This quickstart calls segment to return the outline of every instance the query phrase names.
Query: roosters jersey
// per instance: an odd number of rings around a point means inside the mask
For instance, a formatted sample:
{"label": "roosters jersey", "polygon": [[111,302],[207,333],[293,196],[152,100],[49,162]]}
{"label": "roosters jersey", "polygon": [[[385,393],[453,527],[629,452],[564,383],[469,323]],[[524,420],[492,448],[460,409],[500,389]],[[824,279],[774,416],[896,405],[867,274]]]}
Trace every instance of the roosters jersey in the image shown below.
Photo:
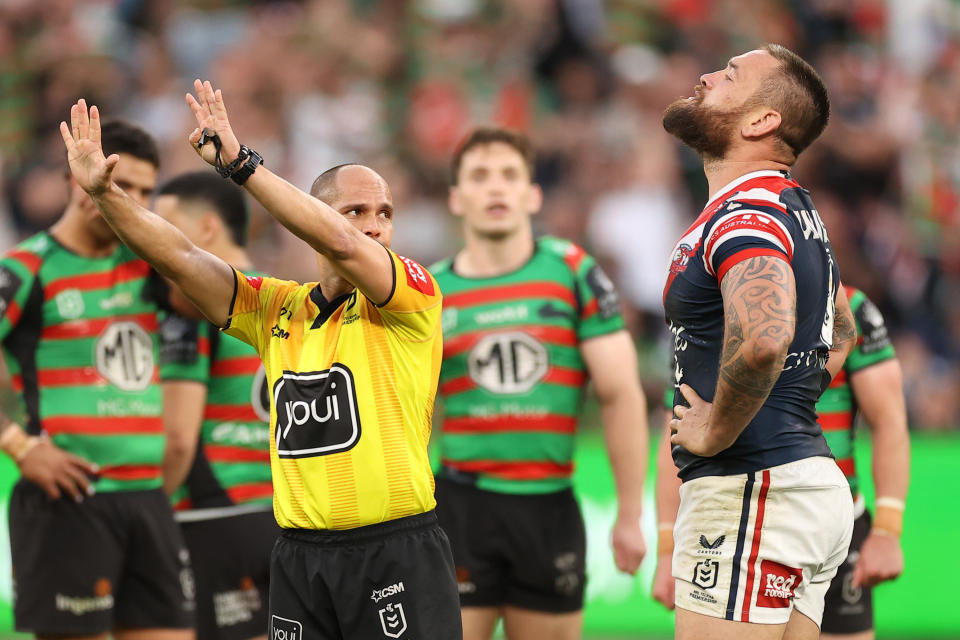
{"label": "roosters jersey", "polygon": [[225,332],[253,346],[263,361],[270,393],[270,453],[274,492],[274,513],[281,528],[349,529],[431,511],[435,507],[433,476],[426,453],[442,355],[440,320],[442,296],[434,278],[416,262],[391,253],[395,286],[389,299],[379,307],[357,290],[328,300],[316,283],[305,284],[236,274],[236,293]]}
{"label": "roosters jersey", "polygon": [[833,337],[834,304],[840,278],[825,228],[807,192],[785,172],[761,171],[744,175],[720,190],[676,245],[664,292],[665,317],[673,335],[674,404],[686,403],[677,387],[686,382],[706,401],[713,401],[724,335],[724,307],[719,284],[730,268],[742,261],[759,256],[773,256],[790,263],[796,282],[796,329],[783,370],[762,408],[729,448],[712,457],[699,457],[678,446],[673,446],[673,457],[683,481],[704,476],[748,473],[813,456],[831,456],[830,450],[817,422],[816,403],[829,378],[824,368]]}

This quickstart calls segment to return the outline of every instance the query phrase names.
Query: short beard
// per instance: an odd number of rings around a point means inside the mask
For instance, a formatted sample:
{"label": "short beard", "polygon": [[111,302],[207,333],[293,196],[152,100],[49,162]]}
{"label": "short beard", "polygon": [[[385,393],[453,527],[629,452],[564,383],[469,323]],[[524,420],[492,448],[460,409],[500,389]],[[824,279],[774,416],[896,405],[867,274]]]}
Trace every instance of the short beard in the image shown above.
{"label": "short beard", "polygon": [[731,146],[738,121],[744,112],[743,108],[728,112],[723,112],[715,108],[703,106],[701,96],[696,99],[683,98],[670,104],[664,112],[661,123],[666,131],[703,156],[705,162],[723,159]]}

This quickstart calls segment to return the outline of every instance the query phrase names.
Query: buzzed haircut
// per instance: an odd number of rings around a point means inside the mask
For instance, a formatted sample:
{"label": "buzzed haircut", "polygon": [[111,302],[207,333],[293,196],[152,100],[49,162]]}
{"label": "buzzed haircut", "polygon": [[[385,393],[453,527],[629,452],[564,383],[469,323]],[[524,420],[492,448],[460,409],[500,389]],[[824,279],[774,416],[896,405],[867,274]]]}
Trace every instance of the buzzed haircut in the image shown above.
{"label": "buzzed haircut", "polygon": [[471,132],[458,147],[453,157],[451,167],[451,184],[458,185],[458,176],[464,155],[473,148],[494,143],[503,143],[511,147],[518,152],[523,159],[528,171],[531,180],[533,182],[535,158],[534,148],[528,137],[524,133],[514,130],[497,127],[478,127]]}
{"label": "buzzed haircut", "polygon": [[249,221],[249,208],[242,190],[230,181],[222,179],[216,174],[205,171],[200,171],[182,174],[173,178],[162,186],[157,192],[158,196],[169,195],[176,196],[182,203],[192,203],[210,206],[229,230],[231,238],[235,244],[242,247],[246,245]]}
{"label": "buzzed haircut", "polygon": [[158,147],[152,136],[140,127],[126,121],[115,119],[104,120],[101,126],[101,142],[104,156],[108,157],[112,154],[124,153],[145,161],[159,169],[160,164]]}
{"label": "buzzed haircut", "polygon": [[336,183],[336,179],[340,170],[349,166],[361,166],[356,163],[345,163],[333,167],[320,174],[314,181],[310,190],[310,195],[322,201],[328,205],[336,201],[339,195],[339,190]]}
{"label": "buzzed haircut", "polygon": [[777,44],[767,44],[761,47],[780,63],[779,74],[766,80],[761,87],[762,98],[781,114],[781,123],[776,133],[797,157],[824,131],[829,118],[830,106],[827,91],[821,78],[811,65],[789,49]]}

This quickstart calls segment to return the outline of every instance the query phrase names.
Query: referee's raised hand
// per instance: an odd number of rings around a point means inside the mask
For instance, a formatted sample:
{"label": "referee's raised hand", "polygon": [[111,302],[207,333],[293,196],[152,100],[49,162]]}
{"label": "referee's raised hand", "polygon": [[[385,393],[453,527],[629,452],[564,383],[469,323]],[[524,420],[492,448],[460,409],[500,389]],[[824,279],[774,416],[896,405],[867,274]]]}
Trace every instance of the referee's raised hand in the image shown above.
{"label": "referee's raised hand", "polygon": [[[213,88],[211,82],[197,79],[193,82],[196,95],[186,93],[186,101],[197,121],[197,128],[192,131],[188,138],[191,145],[207,163],[216,166],[218,151],[220,155],[220,162],[225,165],[236,159],[240,151],[240,144],[230,125],[221,91]],[[210,137],[213,133],[218,136],[221,146],[220,150]]]}
{"label": "referee's raised hand", "polygon": [[101,126],[98,108],[94,105],[88,108],[85,100],[81,98],[71,108],[71,125],[61,120],[60,129],[67,151],[68,162],[72,176],[83,190],[91,194],[97,194],[105,192],[111,184],[111,175],[119,160],[117,153],[104,158],[101,143]]}

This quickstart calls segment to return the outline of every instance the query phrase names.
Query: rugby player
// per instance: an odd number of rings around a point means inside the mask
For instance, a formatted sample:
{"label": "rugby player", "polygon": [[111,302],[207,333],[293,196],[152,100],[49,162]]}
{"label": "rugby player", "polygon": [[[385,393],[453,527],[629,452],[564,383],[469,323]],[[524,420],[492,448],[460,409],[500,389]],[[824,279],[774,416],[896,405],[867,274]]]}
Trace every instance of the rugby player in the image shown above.
{"label": "rugby player", "polygon": [[[193,597],[188,555],[160,481],[164,442],[161,393],[157,373],[157,315],[159,299],[148,265],[122,244],[98,213],[95,204],[75,180],[70,180],[68,207],[50,229],[25,240],[0,260],[0,337],[16,390],[22,393],[27,415],[24,429],[3,416],[0,446],[18,465],[21,475],[10,502],[10,536],[15,588],[15,629],[42,637],[106,638],[109,633],[120,640],[188,640],[193,637]],[[155,187],[159,160],[156,144],[144,130],[117,120],[103,125],[102,146],[115,160],[113,178],[117,191],[139,206],[147,203]]]}
{"label": "rugby player", "polygon": [[[855,502],[853,535],[849,552],[827,592],[821,639],[872,640],[874,634],[872,587],[884,581],[894,579],[902,573],[904,561],[900,540],[909,475],[910,444],[903,391],[902,372],[881,313],[863,292],[848,286],[846,291],[856,323],[857,345],[817,404],[817,411],[829,445],[848,481]],[[857,412],[863,417],[872,441],[871,464],[876,497],[874,518],[866,511],[853,458],[854,422]]]}
{"label": "rugby player", "polygon": [[706,208],[676,244],[664,291],[666,319],[674,338],[674,418],[671,423],[673,458],[682,481],[672,563],[675,585],[677,638],[818,638],[825,594],[833,576],[847,554],[853,525],[853,506],[848,485],[816,421],[815,402],[852,347],[856,333],[846,296],[840,293],[839,273],[827,233],[808,193],[787,173],[799,154],[824,130],[829,114],[829,98],[816,72],[798,56],[779,45],[769,45],[732,58],[724,69],[701,76],[695,95],[672,103],[662,116],[665,129],[702,155],[711,196]]}
{"label": "rugby player", "polygon": [[415,262],[390,252],[393,212],[389,187],[372,169],[357,165],[339,166],[320,175],[309,196],[266,169],[257,153],[241,146],[231,128],[220,92],[198,80],[188,100],[200,126],[188,137],[205,161],[246,188],[273,216],[317,250],[320,282],[304,284],[246,275],[193,244],[173,226],[124,195],[110,179],[117,157],[104,157],[99,144],[99,114],[82,100],[71,108],[72,127],[60,123],[73,174],[123,240],[175,283],[210,321],[254,347],[264,362],[271,395],[271,456],[275,517],[284,530],[271,553],[270,598],[270,638],[380,638],[387,637],[458,638],[462,635],[450,546],[434,515],[433,481],[426,450],[442,349],[440,327],[441,293],[432,276]]}
{"label": "rugby player", "polygon": [[501,617],[508,639],[580,638],[585,580],[585,529],[571,483],[576,426],[588,381],[592,381],[601,406],[606,442],[616,485],[618,512],[611,539],[617,568],[633,575],[646,552],[640,521],[647,448],[646,404],[639,383],[635,350],[624,325],[615,288],[593,258],[571,242],[549,237],[534,238],[531,217],[541,208],[541,190],[533,181],[533,150],[526,136],[505,129],[479,128],[468,136],[453,158],[449,208],[463,222],[465,248],[432,269],[445,293],[443,319],[445,345],[440,389],[446,401],[440,445],[442,464],[437,479],[438,516],[451,539],[459,585],[465,639],[489,639]]}
{"label": "rugby player", "polygon": [[[279,532],[272,511],[272,489],[269,454],[269,393],[258,352],[241,340],[220,333],[211,324],[168,313],[161,321],[160,372],[164,396],[167,445],[164,460],[164,489],[172,496],[175,512],[193,561],[197,606],[197,636],[199,640],[242,640],[266,636],[270,551]],[[155,204],[156,212],[183,232],[195,245],[251,276],[264,275],[254,271],[245,249],[249,211],[241,188],[206,171],[179,175],[159,188]]]}
{"label": "rugby player", "polygon": [[[902,385],[902,374],[882,316],[873,303],[858,289],[844,287],[856,322],[858,339],[856,346],[817,404],[817,413],[829,445],[849,483],[854,500],[854,530],[849,552],[826,594],[821,637],[849,640],[871,640],[874,636],[871,586],[897,577],[903,570],[903,555],[899,540],[903,522],[903,511],[909,477],[909,439]],[[671,574],[672,531],[679,501],[678,491],[680,483],[670,456],[669,425],[673,411],[667,410],[667,429],[657,460],[657,509],[659,521],[658,562],[653,588],[653,597],[670,609],[674,609],[674,580]],[[872,520],[865,508],[853,459],[854,421],[858,412],[864,416],[872,438],[872,474],[877,496],[876,519]],[[668,392],[667,403],[673,404],[673,389]]]}

